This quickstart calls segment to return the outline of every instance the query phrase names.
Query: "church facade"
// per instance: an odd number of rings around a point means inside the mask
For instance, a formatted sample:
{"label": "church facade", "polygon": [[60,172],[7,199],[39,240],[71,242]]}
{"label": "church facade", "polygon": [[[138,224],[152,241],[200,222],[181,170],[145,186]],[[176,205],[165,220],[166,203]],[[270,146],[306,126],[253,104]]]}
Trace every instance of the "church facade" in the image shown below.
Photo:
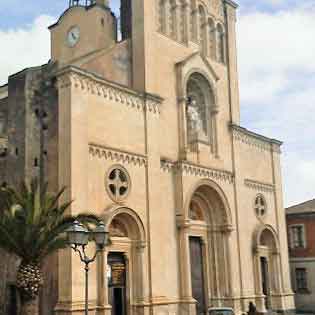
{"label": "church facade", "polygon": [[[236,4],[229,0],[122,0],[120,20],[112,13],[108,1],[100,0],[85,2],[70,0],[70,6],[51,28],[51,59],[47,65],[27,69],[9,77],[8,84],[0,88],[0,179],[3,184],[15,184],[21,179],[37,176],[49,182],[51,191],[67,186],[65,200],[74,200],[69,211],[73,214],[90,210],[102,217],[110,233],[111,243],[91,266],[89,292],[90,315],[134,315],[138,314],[175,315],[197,315],[206,313],[207,308],[217,306],[233,307],[237,314],[247,311],[249,302],[253,302],[260,313],[269,310],[283,313],[295,309],[290,283],[285,216],[283,207],[280,165],[280,142],[254,133],[240,126],[240,113],[236,51]],[[84,272],[78,257],[68,248],[48,260],[45,266],[46,284],[41,296],[41,314],[84,314]],[[13,272],[4,280],[13,282]]]}

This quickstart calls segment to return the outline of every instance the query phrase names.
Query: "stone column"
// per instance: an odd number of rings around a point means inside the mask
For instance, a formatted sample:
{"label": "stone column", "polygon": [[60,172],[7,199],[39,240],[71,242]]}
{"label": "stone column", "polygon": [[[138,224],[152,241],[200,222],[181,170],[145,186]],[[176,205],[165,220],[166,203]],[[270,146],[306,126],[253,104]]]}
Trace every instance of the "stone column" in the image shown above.
{"label": "stone column", "polygon": [[181,227],[179,234],[179,241],[180,255],[179,260],[180,258],[181,292],[181,308],[180,315],[196,315],[195,301],[192,296],[191,272],[190,254],[189,243],[189,237],[188,232],[186,227]]}

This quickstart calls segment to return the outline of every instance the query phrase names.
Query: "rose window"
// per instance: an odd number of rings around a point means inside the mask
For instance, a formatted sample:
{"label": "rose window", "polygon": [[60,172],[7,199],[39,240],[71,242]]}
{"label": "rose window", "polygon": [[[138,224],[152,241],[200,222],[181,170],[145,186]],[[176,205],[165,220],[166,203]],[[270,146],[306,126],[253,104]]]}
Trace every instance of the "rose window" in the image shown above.
{"label": "rose window", "polygon": [[109,169],[106,180],[106,185],[107,191],[112,200],[116,202],[120,202],[124,200],[127,196],[129,192],[130,188],[130,179],[128,174],[126,170],[120,166],[115,166]]}

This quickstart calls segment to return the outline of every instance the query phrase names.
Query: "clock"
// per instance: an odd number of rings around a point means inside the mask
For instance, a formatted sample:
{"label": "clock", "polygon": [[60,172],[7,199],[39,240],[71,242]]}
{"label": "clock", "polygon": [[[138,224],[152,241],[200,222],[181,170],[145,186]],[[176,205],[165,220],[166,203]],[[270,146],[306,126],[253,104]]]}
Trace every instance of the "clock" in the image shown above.
{"label": "clock", "polygon": [[70,47],[74,47],[78,42],[80,38],[80,30],[78,26],[74,26],[68,31],[67,38],[67,42],[69,46]]}

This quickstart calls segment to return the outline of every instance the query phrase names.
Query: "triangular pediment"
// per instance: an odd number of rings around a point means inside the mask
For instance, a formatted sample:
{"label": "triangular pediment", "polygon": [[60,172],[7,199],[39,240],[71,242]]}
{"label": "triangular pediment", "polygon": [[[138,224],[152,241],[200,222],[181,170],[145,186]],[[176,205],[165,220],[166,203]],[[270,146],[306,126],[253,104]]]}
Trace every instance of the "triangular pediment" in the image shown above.
{"label": "triangular pediment", "polygon": [[185,68],[189,68],[194,69],[198,68],[207,72],[213,79],[216,82],[220,80],[219,76],[209,61],[198,51],[199,52],[195,52],[176,64],[176,67],[183,69]]}

